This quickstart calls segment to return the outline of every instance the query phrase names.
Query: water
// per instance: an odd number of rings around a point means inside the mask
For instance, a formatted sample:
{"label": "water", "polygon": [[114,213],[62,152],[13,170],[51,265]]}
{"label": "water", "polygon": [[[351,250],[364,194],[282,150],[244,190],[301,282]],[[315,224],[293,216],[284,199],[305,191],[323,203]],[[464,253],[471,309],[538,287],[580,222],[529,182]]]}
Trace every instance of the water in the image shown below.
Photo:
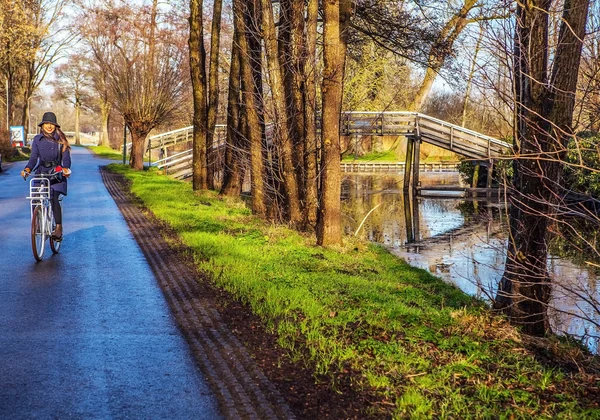
{"label": "water", "polygon": [[[412,265],[426,270],[455,285],[468,294],[489,301],[495,294],[504,269],[506,253],[508,215],[506,207],[502,201],[474,201],[462,198],[406,197],[402,191],[402,176],[378,175],[347,175],[342,182],[342,206],[345,231],[384,245],[394,254],[403,258]],[[550,255],[548,259],[548,267],[554,286],[549,313],[554,332],[571,335],[583,341],[593,353],[599,353],[600,333],[600,286],[598,270],[590,265],[579,265],[568,259]],[[421,185],[461,185],[458,173],[421,173]]]}

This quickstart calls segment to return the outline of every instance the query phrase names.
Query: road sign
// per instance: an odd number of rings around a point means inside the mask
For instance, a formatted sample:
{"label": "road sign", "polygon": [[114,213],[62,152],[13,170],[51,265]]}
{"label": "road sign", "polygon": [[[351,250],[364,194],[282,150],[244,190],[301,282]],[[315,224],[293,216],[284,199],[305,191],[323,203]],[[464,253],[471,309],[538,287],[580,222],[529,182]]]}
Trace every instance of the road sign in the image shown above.
{"label": "road sign", "polygon": [[25,145],[25,131],[23,126],[12,126],[10,127],[10,131],[11,145],[14,147],[24,147]]}

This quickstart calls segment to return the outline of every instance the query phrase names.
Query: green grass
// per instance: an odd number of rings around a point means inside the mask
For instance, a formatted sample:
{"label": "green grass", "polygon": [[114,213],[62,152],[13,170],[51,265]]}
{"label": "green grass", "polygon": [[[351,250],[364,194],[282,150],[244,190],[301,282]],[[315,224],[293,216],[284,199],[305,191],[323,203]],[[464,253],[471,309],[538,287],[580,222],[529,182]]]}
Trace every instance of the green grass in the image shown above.
{"label": "green grass", "polygon": [[[134,172],[122,165],[112,164],[109,169],[124,174],[131,182],[131,189],[157,217],[172,226],[191,251],[197,265],[208,274],[216,286],[227,291],[236,299],[248,305],[277,337],[292,359],[313,367],[315,375],[326,375],[334,386],[337,378],[350,372],[356,388],[375,397],[381,404],[374,405],[372,414],[397,418],[483,418],[600,418],[597,395],[589,390],[600,385],[600,380],[584,373],[572,373],[547,367],[539,362],[518,333],[501,319],[490,315],[483,304],[426,272],[409,266],[380,247],[346,237],[344,245],[336,248],[316,247],[314,238],[255,218],[241,201],[219,197],[213,192],[194,193],[189,183],[173,180],[154,171]],[[555,339],[549,341],[554,351],[582,355],[580,350]]]}
{"label": "green grass", "polygon": [[94,152],[94,153],[100,157],[108,159],[118,160],[122,161],[123,157],[122,151],[116,150],[106,146],[89,146],[88,148]]}
{"label": "green grass", "polygon": [[389,151],[375,152],[371,152],[361,156],[350,154],[343,157],[342,161],[345,162],[355,161],[364,162],[395,162],[399,161],[394,150],[387,150]]}

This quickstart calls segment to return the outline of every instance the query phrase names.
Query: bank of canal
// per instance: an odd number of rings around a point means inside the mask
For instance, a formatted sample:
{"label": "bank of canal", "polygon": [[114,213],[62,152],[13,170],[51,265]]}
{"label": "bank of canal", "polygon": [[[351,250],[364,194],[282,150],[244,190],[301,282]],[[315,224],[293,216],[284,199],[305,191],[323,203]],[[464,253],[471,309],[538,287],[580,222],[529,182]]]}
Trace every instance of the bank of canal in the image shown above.
{"label": "bank of canal", "polygon": [[[403,179],[401,175],[385,174],[346,174],[343,182],[342,195],[345,232],[386,246],[393,254],[403,258],[413,266],[425,269],[437,276],[457,286],[466,293],[488,300],[495,295],[497,286],[503,272],[506,254],[507,232],[507,216],[505,203],[501,201],[475,201],[471,199],[453,198],[448,191],[448,198],[405,197],[402,191]],[[581,340],[595,353],[599,353],[600,327],[600,286],[598,270],[591,265],[578,264],[567,258],[551,254],[548,259],[548,269],[554,281],[554,288],[550,311],[553,330],[560,334],[568,334]],[[458,172],[432,173],[421,174],[422,185],[433,186],[462,184]]]}

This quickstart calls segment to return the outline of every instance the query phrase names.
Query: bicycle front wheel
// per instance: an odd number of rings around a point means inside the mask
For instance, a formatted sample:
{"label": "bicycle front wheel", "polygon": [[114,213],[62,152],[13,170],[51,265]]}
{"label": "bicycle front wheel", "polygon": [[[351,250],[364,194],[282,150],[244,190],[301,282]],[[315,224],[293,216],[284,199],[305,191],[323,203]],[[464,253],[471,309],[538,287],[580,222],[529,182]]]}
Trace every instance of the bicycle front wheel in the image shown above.
{"label": "bicycle front wheel", "polygon": [[36,206],[33,211],[31,223],[31,240],[33,255],[37,261],[41,261],[43,257],[45,248],[46,237],[46,233],[44,227],[43,212],[41,206]]}

